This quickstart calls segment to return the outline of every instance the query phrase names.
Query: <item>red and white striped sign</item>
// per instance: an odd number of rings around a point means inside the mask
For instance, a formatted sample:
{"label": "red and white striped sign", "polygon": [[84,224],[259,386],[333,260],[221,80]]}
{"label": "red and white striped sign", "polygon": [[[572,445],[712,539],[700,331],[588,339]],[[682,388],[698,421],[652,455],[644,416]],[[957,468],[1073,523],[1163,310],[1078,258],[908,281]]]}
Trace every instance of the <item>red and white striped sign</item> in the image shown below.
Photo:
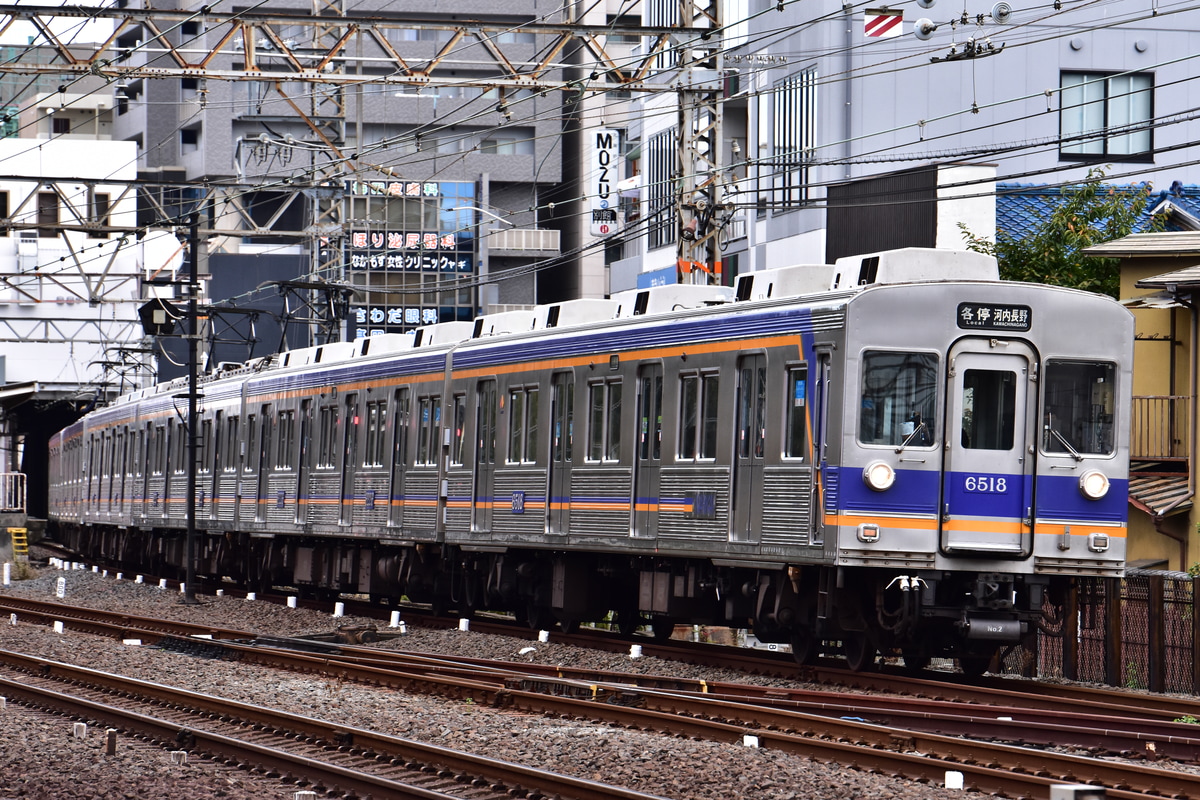
{"label": "red and white striped sign", "polygon": [[866,36],[883,38],[898,36],[902,33],[903,10],[867,9],[864,16],[864,32]]}

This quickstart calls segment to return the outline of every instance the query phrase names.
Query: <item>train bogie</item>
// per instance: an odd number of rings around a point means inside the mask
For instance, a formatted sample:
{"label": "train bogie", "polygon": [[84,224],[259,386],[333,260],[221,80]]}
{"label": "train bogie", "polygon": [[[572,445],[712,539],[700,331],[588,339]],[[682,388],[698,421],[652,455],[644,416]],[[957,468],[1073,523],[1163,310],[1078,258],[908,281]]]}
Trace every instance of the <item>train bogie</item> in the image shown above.
{"label": "train bogie", "polygon": [[[1124,563],[1126,439],[1132,333],[1130,314],[1113,301],[1070,290],[995,281],[994,263],[966,253],[950,257],[951,274],[934,252],[909,250],[831,267],[783,270],[737,292],[677,291],[670,298],[634,293],[603,303],[571,304],[400,337],[318,348],[207,376],[196,438],[198,561],[202,574],[239,576],[249,584],[410,599],[466,614],[482,609],[506,610],[536,626],[610,618],[627,628],[647,622],[661,633],[682,622],[752,627],[761,641],[790,643],[802,661],[833,641],[858,667],[870,664],[876,651],[903,653],[913,664],[941,654],[982,661],[999,643],[1020,641],[1035,626],[1043,604],[1076,575],[1119,575]],[[62,431],[52,444],[52,508],[62,536],[97,558],[134,557],[182,570],[180,534],[186,523],[187,429],[175,416],[172,385],[131,394]],[[787,287],[811,287],[828,280],[837,289],[787,297]]]}

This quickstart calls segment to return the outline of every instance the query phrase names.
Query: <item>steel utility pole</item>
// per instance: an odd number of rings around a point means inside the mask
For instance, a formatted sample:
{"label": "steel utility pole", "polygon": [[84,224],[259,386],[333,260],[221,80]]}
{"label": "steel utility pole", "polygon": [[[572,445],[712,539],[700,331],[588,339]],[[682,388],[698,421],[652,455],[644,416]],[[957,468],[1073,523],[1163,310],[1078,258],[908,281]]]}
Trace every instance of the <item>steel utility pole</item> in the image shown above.
{"label": "steel utility pole", "polygon": [[200,336],[198,307],[200,243],[199,228],[200,212],[192,212],[189,221],[189,256],[187,320],[188,379],[187,447],[186,546],[186,572],[183,602],[187,604],[197,604],[195,585],[196,577],[196,498],[198,419],[198,347]]}
{"label": "steel utility pole", "polygon": [[724,146],[723,123],[723,58],[721,0],[679,0],[680,25],[690,34],[699,34],[699,38],[684,41],[677,53],[682,69],[679,91],[678,169],[679,173],[677,257],[680,280],[685,283],[718,284],[723,283],[723,269],[718,241],[721,227],[729,210],[725,207],[724,182],[721,159]]}

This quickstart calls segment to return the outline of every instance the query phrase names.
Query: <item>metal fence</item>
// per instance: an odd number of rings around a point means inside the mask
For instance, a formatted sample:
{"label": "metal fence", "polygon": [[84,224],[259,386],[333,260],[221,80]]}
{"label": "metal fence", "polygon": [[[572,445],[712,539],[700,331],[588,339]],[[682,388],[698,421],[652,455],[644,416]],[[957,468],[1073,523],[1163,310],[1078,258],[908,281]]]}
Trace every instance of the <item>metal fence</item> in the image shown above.
{"label": "metal fence", "polygon": [[1200,595],[1200,579],[1181,572],[1153,571],[1132,571],[1123,579],[1081,579],[1063,605],[1047,606],[1046,623],[1022,645],[1005,649],[997,666],[1002,673],[1045,678],[1061,678],[1159,692],[1200,694],[1200,628],[1194,602]]}
{"label": "metal fence", "polygon": [[26,509],[26,476],[22,473],[0,473],[0,512],[10,513],[14,512],[25,513]]}
{"label": "metal fence", "polygon": [[1131,458],[1138,460],[1186,459],[1189,454],[1191,407],[1190,397],[1184,396],[1139,396],[1133,398],[1131,426]]}

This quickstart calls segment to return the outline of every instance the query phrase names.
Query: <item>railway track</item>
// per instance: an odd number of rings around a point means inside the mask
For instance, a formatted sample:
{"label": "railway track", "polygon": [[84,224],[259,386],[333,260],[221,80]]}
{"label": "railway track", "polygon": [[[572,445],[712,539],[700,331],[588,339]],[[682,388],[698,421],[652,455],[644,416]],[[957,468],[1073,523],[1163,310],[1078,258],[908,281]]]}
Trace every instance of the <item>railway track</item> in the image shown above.
{"label": "railway track", "polygon": [[[1164,718],[1194,706],[1146,710],[1128,702],[1098,713],[1095,697],[1071,705],[1068,699],[1052,697],[1053,708],[1031,711],[1029,694],[1014,705],[1010,692],[1007,705],[982,705],[977,693],[964,700],[945,698],[955,688],[935,681],[903,679],[907,696],[887,698],[682,680],[435,657],[306,640],[245,637],[243,631],[217,631],[170,633],[168,621],[154,620],[155,628],[143,634],[168,647],[185,648],[290,669],[446,696],[534,713],[555,715],[732,743],[751,744],[920,780],[941,782],[948,771],[963,772],[966,787],[1018,797],[1045,797],[1053,784],[1083,782],[1106,786],[1113,798],[1200,797],[1200,775],[1147,763],[1146,756],[1165,759],[1195,757],[1197,727]],[[1062,743],[1072,727],[1093,737],[1074,746],[1141,757],[1139,761],[1114,760],[962,738],[965,728],[980,736],[1016,741]],[[21,606],[19,613],[75,627],[70,607],[0,597],[0,611]],[[128,635],[136,621],[119,614],[113,621],[113,635]],[[91,610],[82,616],[92,629],[101,624]],[[985,687],[962,687],[964,692],[1000,691]]]}
{"label": "railway track", "polygon": [[0,692],[9,700],[110,726],[184,750],[276,776],[291,782],[354,796],[443,800],[468,796],[474,800],[509,800],[513,797],[556,797],[565,800],[662,800],[648,794],[347,726],[25,655],[0,650]]}

